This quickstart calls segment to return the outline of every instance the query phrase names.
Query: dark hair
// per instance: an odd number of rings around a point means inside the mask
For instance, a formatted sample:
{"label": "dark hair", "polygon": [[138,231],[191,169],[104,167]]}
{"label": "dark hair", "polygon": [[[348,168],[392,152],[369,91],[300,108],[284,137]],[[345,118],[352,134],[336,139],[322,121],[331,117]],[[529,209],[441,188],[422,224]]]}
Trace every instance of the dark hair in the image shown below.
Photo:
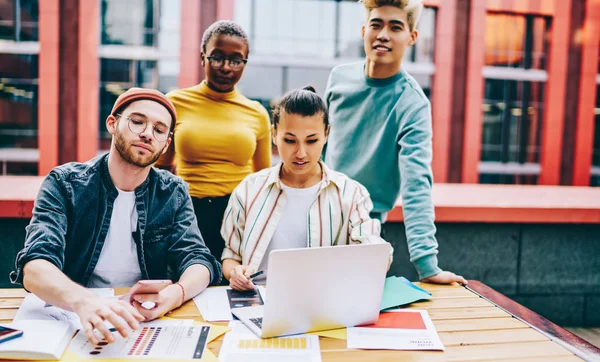
{"label": "dark hair", "polygon": [[202,39],[201,45],[203,53],[206,53],[206,47],[208,42],[214,37],[218,35],[222,35],[233,36],[239,37],[246,46],[247,50],[246,57],[249,53],[250,49],[248,37],[246,33],[241,26],[234,22],[229,20],[219,20],[209,26],[204,33]]}
{"label": "dark hair", "polygon": [[288,114],[295,114],[303,116],[312,116],[318,113],[323,113],[323,120],[326,130],[329,126],[328,112],[325,103],[312,86],[307,86],[301,89],[295,89],[290,91],[272,105],[272,121],[276,130],[279,122],[282,111]]}

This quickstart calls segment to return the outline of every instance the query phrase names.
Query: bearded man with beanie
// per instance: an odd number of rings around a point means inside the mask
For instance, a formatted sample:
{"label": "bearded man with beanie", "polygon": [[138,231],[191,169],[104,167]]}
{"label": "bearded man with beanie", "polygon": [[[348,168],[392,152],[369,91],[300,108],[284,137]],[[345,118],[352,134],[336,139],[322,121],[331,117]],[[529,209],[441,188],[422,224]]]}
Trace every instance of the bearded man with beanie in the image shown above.
{"label": "bearded man with beanie", "polygon": [[[172,130],[176,120],[175,107],[165,95],[155,89],[131,88],[119,97],[106,121],[106,126],[112,137],[110,152],[84,163],[68,163],[54,168],[44,180],[34,205],[33,216],[27,228],[24,249],[17,254],[16,269],[10,276],[13,283],[19,283],[49,304],[76,313],[80,318],[84,333],[93,344],[100,342],[93,330],[98,331],[110,344],[115,338],[104,322],[109,321],[123,337],[127,337],[139,327],[139,321],[153,320],[176,308],[205,289],[210,284],[218,284],[222,276],[220,263],[211,255],[200,234],[187,186],[180,178],[151,166],[167,149],[172,139]],[[154,294],[134,295],[130,302],[99,297],[88,288],[130,287],[141,279],[171,279],[174,283]]]}

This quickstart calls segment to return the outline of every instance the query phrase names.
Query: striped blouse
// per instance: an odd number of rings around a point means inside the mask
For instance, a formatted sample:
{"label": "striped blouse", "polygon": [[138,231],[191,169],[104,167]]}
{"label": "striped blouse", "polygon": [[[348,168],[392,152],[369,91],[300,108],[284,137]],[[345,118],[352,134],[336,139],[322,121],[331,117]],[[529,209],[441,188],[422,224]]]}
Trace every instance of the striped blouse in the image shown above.
{"label": "striped blouse", "polygon": [[[282,164],[280,162],[277,166],[263,170],[248,176],[236,187],[230,198],[220,233],[225,241],[225,248],[221,259],[233,259],[258,269],[279,222],[287,200],[286,194],[283,190],[279,176]],[[365,187],[343,174],[330,169],[322,162],[323,174],[318,193],[309,210],[307,217],[307,247],[313,247],[367,243],[381,243],[386,242],[380,236],[380,220],[370,218],[369,214],[373,207],[369,194]]]}

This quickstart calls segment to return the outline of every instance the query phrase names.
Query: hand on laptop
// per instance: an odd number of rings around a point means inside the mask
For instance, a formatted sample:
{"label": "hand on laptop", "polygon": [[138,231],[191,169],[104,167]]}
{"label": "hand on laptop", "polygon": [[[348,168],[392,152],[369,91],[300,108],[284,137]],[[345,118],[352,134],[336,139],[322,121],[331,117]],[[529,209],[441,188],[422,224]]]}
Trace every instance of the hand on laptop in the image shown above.
{"label": "hand on laptop", "polygon": [[234,267],[230,274],[230,287],[236,290],[245,291],[255,289],[255,286],[249,278],[249,276],[255,272],[254,268],[247,265],[239,265]]}
{"label": "hand on laptop", "polygon": [[108,299],[94,296],[95,297],[87,297],[77,301],[74,307],[74,311],[80,318],[83,329],[89,341],[95,345],[99,342],[98,338],[94,333],[94,329],[98,330],[109,344],[115,341],[113,334],[105,324],[105,321],[110,322],[123,337],[127,338],[132,331],[139,328],[139,322],[144,320],[144,317],[132,306],[125,301]]}
{"label": "hand on laptop", "polygon": [[459,283],[463,285],[467,285],[467,280],[461,276],[451,272],[447,271],[443,271],[431,277],[422,279],[422,282],[440,284],[451,284],[455,282]]}

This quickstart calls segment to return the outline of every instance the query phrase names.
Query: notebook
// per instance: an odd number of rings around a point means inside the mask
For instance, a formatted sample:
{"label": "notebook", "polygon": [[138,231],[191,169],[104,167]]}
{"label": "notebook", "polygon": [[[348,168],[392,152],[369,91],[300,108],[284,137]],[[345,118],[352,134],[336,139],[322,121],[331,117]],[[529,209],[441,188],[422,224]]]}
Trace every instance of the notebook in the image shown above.
{"label": "notebook", "polygon": [[0,343],[0,359],[42,360],[59,360],[72,338],[75,330],[71,324],[61,321],[33,320],[22,320],[5,325],[11,328],[22,330],[23,334],[21,337]]}

